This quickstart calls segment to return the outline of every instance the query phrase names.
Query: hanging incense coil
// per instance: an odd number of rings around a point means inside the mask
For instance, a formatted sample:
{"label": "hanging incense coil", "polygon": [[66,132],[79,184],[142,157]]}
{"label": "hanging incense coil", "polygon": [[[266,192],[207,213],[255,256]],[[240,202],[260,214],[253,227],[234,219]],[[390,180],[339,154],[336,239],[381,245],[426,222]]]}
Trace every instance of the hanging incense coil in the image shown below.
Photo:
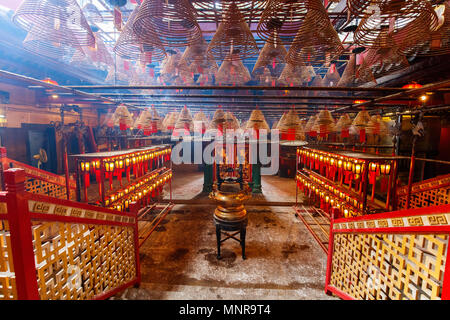
{"label": "hanging incense coil", "polygon": [[162,119],[158,113],[155,107],[152,105],[150,109],[151,114],[152,118],[151,127],[151,132],[154,133],[159,132],[157,131],[162,131],[163,129]]}
{"label": "hanging incense coil", "polygon": [[88,22],[95,23],[102,23],[104,19],[97,7],[93,4],[91,3],[87,3],[82,9],[83,12]]}
{"label": "hanging incense coil", "polygon": [[246,129],[261,130],[265,130],[270,131],[270,127],[269,127],[261,110],[259,109],[254,109],[251,114],[249,119],[246,125]]}
{"label": "hanging incense coil", "polygon": [[370,118],[370,119],[368,123],[367,130],[366,128],[368,134],[376,135],[382,137],[386,136],[389,132],[387,124],[383,121],[381,115],[375,115]]}
{"label": "hanging incense coil", "polygon": [[336,66],[335,64],[331,64],[329,68],[322,81],[324,86],[329,86],[329,87],[333,86],[337,86],[341,78],[338,71],[337,72]]}
{"label": "hanging incense coil", "polygon": [[320,10],[309,10],[302,25],[298,30],[297,34],[293,41],[286,57],[286,61],[295,65],[303,62],[314,63],[329,62],[339,56],[344,49],[337,33],[330,21],[327,13],[320,0],[316,1],[323,7]]}
{"label": "hanging incense coil", "polygon": [[179,114],[178,112],[170,112],[168,116],[168,118],[165,123],[165,127],[164,129],[169,132],[174,130],[175,129],[175,125],[177,121]]}
{"label": "hanging incense coil", "polygon": [[236,4],[232,2],[224,13],[222,20],[219,25],[216,32],[209,44],[208,48],[208,52],[212,54],[216,60],[228,60],[245,59],[253,56],[258,53],[258,47],[251,31],[244,19]]}
{"label": "hanging incense coil", "polygon": [[[276,37],[272,33],[270,40],[266,41],[266,42],[259,55],[252,72],[253,75],[260,73],[267,67],[270,71],[272,76],[280,76],[282,70],[285,62],[285,58],[287,51],[278,36]],[[271,39],[275,37],[277,39]]]}
{"label": "hanging incense coil", "polygon": [[351,55],[341,76],[337,84],[338,87],[346,87],[355,86],[356,82],[356,59],[355,55]]}
{"label": "hanging incense coil", "polygon": [[[24,49],[31,52],[39,55],[57,60],[64,61],[68,61],[76,51],[82,50],[82,46],[71,44],[73,45],[68,45],[54,42],[49,39],[46,34],[42,33],[29,32],[23,42]],[[80,53],[82,59],[85,59],[84,52]]]}
{"label": "hanging incense coil", "polygon": [[116,64],[112,66],[108,67],[108,72],[107,76],[105,80],[106,83],[113,83],[118,82],[126,84],[132,79],[135,73],[135,71],[133,65],[128,61],[124,60],[119,57],[116,57]]}
{"label": "hanging incense coil", "polygon": [[[320,75],[321,74],[317,74],[314,78],[311,84],[311,87],[325,87],[324,80]],[[309,93],[310,96],[327,96],[328,94],[326,91],[322,90],[311,90]]]}
{"label": "hanging incense coil", "polygon": [[305,126],[304,132],[305,132],[311,135],[311,134],[313,131],[312,130],[316,121],[317,115],[312,115],[308,120]]}
{"label": "hanging incense coil", "polygon": [[240,126],[239,122],[235,116],[230,112],[226,112],[225,115],[225,129],[228,130],[236,130],[240,128]]}
{"label": "hanging incense coil", "polygon": [[345,130],[349,130],[350,126],[352,125],[352,121],[349,115],[345,113],[346,114],[341,115],[335,126],[335,132],[340,133]]}
{"label": "hanging incense coil", "polygon": [[318,133],[321,137],[323,137],[335,131],[334,130],[335,122],[330,111],[328,110],[321,110],[318,114],[315,122],[313,126],[312,131],[314,131]]}
{"label": "hanging incense coil", "polygon": [[[272,74],[269,68],[268,67],[264,67],[254,76],[254,80],[256,80],[259,84],[269,86],[275,86],[277,82],[277,77],[272,76]],[[262,72],[260,71],[263,70]]]}
{"label": "hanging incense coil", "polygon": [[111,55],[101,37],[96,33],[94,34],[96,41],[94,48],[90,47],[82,47],[76,51],[72,58],[71,62],[74,63],[88,64],[89,63],[94,65],[97,67],[106,67],[114,65],[114,61]]}
{"label": "hanging incense coil", "polygon": [[193,120],[190,112],[185,105],[184,107],[180,113],[176,122],[175,125],[174,131],[179,130],[183,130],[187,133],[192,131],[194,127],[193,126]]}
{"label": "hanging incense coil", "polygon": [[241,85],[251,80],[251,76],[248,70],[244,65],[242,61],[237,57],[231,59],[225,59],[222,63],[216,75],[216,82],[220,85]]}
{"label": "hanging incense coil", "polygon": [[281,140],[304,140],[304,136],[303,127],[301,126],[301,122],[299,118],[294,109],[290,109],[287,113],[283,114],[278,124],[277,128],[280,132],[281,136]]}
{"label": "hanging incense coil", "polygon": [[[427,27],[426,14],[422,13],[419,17],[397,32],[393,36],[399,46],[399,50],[402,54],[416,56],[440,55],[450,53],[450,1],[447,0],[442,4],[438,6],[434,9],[438,19],[438,24],[434,29]],[[416,38],[411,41],[407,36],[411,32],[416,32],[420,30]]]}
{"label": "hanging incense coil", "polygon": [[228,10],[230,6],[233,2],[241,12],[244,18],[249,18],[252,14],[254,15],[258,12],[262,11],[265,6],[266,0],[253,0],[255,1],[247,0],[218,0],[214,1],[207,0],[197,1],[195,3],[197,10],[198,17],[203,19],[216,21],[221,19],[222,13]]}
{"label": "hanging incense coil", "polygon": [[193,83],[193,75],[186,63],[186,62],[181,59],[183,55],[178,51],[174,51],[176,52],[168,55],[161,64],[160,79],[161,83],[176,85],[174,84],[178,84]]}
{"label": "hanging incense coil", "polygon": [[304,77],[303,70],[303,66],[296,66],[292,64],[288,63],[286,63],[286,64],[282,71],[278,80],[282,85],[291,86],[301,86],[306,82]]}
{"label": "hanging incense coil", "polygon": [[195,114],[193,118],[194,127],[194,131],[201,132],[199,133],[204,134],[209,124],[206,115],[201,111]]}
{"label": "hanging incense coil", "polygon": [[81,9],[75,0],[54,0],[50,1],[40,0],[24,0],[20,5],[12,18],[13,22],[22,28],[38,36],[45,37],[46,41],[75,47],[82,46],[94,46],[95,40],[93,33]]}
{"label": "hanging incense coil", "polygon": [[223,109],[219,107],[215,112],[213,116],[212,120],[210,124],[210,128],[213,129],[217,129],[221,128],[223,129],[226,121],[225,116],[226,115]]}
{"label": "hanging incense coil", "polygon": [[363,7],[365,8],[360,16],[364,17],[359,24],[357,29],[354,34],[354,42],[361,46],[373,48],[385,48],[389,46],[389,40],[386,36],[394,34],[412,22],[416,19],[420,19],[420,23],[413,23],[405,34],[403,33],[402,43],[414,43],[425,35],[431,30],[436,28],[438,21],[437,16],[429,2],[425,0],[396,1],[392,0],[380,0],[371,2],[371,7],[364,3]]}
{"label": "hanging incense coil", "polygon": [[120,130],[125,130],[133,125],[134,121],[133,120],[132,114],[129,112],[127,107],[123,105],[119,105],[116,109],[113,115],[114,123],[115,126],[119,126]]}
{"label": "hanging incense coil", "polygon": [[[289,41],[294,37],[295,37],[299,29],[303,26],[307,13],[311,11],[321,10],[321,4],[317,1],[302,0],[298,1],[276,0],[271,0],[267,2],[266,7],[262,13],[256,31],[259,37],[264,40],[274,42],[278,37],[283,40],[284,41]],[[275,33],[277,37],[271,37]]]}
{"label": "hanging incense coil", "polygon": [[152,133],[151,126],[152,120],[152,116],[150,111],[149,108],[145,108],[140,114],[134,124],[133,127],[143,131],[144,135],[149,135]]}
{"label": "hanging incense coil", "polygon": [[191,43],[197,42],[201,36],[201,31],[196,19],[196,13],[194,8],[190,2],[186,0],[144,0],[140,7],[136,16],[133,22],[133,29],[140,42],[156,46],[162,43],[163,46],[174,47],[184,47]]}
{"label": "hanging incense coil", "polygon": [[134,21],[139,11],[140,7],[138,4],[130,15],[114,47],[114,52],[124,59],[137,60],[147,63],[151,63],[154,61],[162,61],[166,56],[166,52],[161,42],[158,37],[155,37],[152,42],[146,42],[138,37],[133,28]]}
{"label": "hanging incense coil", "polygon": [[192,72],[196,74],[208,74],[212,75],[217,71],[218,67],[216,62],[211,54],[207,51],[208,45],[202,36],[199,41],[191,44],[187,47],[180,59],[186,62]]}

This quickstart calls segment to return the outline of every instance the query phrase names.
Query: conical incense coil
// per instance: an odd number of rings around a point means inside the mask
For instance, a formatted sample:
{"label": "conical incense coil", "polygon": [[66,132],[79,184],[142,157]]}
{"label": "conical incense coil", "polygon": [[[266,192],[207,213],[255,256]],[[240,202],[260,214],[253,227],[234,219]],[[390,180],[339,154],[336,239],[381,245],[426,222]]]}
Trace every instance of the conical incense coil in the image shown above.
{"label": "conical incense coil", "polygon": [[[450,53],[450,0],[445,2],[434,9],[438,19],[438,25],[433,29],[428,26],[426,21],[427,17],[426,12],[423,13],[413,21],[393,35],[393,37],[397,42],[401,53],[406,55],[415,56],[419,56],[440,55]],[[407,41],[403,39],[410,39],[404,35],[408,35],[411,32],[416,32],[416,38],[411,40]]]}
{"label": "conical incense coil", "polygon": [[303,66],[296,66],[289,63],[286,63],[286,64],[278,80],[282,85],[291,86],[302,86],[305,81],[302,71]]}
{"label": "conical incense coil", "polygon": [[147,108],[143,110],[139,116],[137,123],[136,122],[134,126],[138,129],[142,129],[145,136],[146,135],[150,135],[152,132],[151,127],[152,129],[152,116],[151,111]]}
{"label": "conical incense coil", "polygon": [[305,126],[304,132],[308,133],[309,135],[314,136],[314,131],[312,131],[314,125],[317,117],[316,115],[312,115],[308,120]]}
{"label": "conical incense coil", "polygon": [[213,56],[207,51],[208,45],[202,36],[199,41],[195,43],[190,44],[186,49],[182,55],[181,60],[186,62],[190,69],[192,73],[207,74],[211,74],[217,71],[218,67],[216,62]]}
{"label": "conical incense coil", "polygon": [[144,0],[133,22],[133,29],[139,40],[143,43],[155,45],[162,43],[163,46],[174,47],[184,47],[191,43],[197,42],[201,36],[201,31],[196,19],[195,10],[189,1],[185,0]]}
{"label": "conical incense coil", "polygon": [[320,5],[317,1],[301,0],[297,1],[275,0],[267,1],[266,7],[262,13],[260,20],[257,26],[257,33],[261,39],[274,42],[276,38],[271,36],[275,33],[279,37],[285,41],[288,41],[294,37],[303,25],[306,16],[309,11],[321,10],[323,6]]}
{"label": "conical incense coil", "polygon": [[96,41],[95,47],[81,47],[76,51],[72,57],[71,62],[72,64],[76,64],[93,65],[93,66],[106,68],[106,67],[114,65],[114,61],[112,57],[102,39],[96,32],[94,34]]}
{"label": "conical incense coil", "polygon": [[355,55],[351,55],[350,59],[349,59],[340,79],[337,84],[338,87],[353,86],[356,84],[356,59]]}
{"label": "conical incense coil", "polygon": [[258,53],[258,47],[251,31],[239,10],[234,2],[232,2],[225,12],[216,32],[209,44],[208,51],[218,60],[228,60],[243,59],[251,57]]}
{"label": "conical incense coil", "polygon": [[201,132],[199,133],[204,134],[209,125],[208,120],[205,114],[201,111],[195,114],[193,118],[194,127],[194,131]]}
{"label": "conical incense coil", "polygon": [[189,110],[188,110],[186,106],[185,106],[180,113],[177,120],[175,124],[174,132],[178,130],[184,130],[185,133],[189,134],[189,132],[193,130],[193,120]]}
{"label": "conical incense coil", "polygon": [[116,64],[112,66],[108,67],[108,72],[107,76],[105,80],[106,83],[116,83],[114,82],[128,83],[133,78],[136,71],[135,72],[134,67],[129,61],[119,58],[121,57],[116,57]]}
{"label": "conical incense coil", "polygon": [[186,64],[186,63],[181,60],[182,54],[176,50],[175,53],[170,54],[161,64],[160,79],[161,82],[167,84],[172,84],[188,82],[193,82],[193,75]]}
{"label": "conical incense coil", "polygon": [[236,117],[230,112],[226,112],[225,115],[225,129],[227,129],[236,130],[240,128],[240,126],[238,121]]}
{"label": "conical incense coil", "polygon": [[83,12],[88,22],[95,23],[101,23],[104,21],[103,17],[98,9],[95,5],[91,3],[87,3],[82,9]]}
{"label": "conical incense coil", "polygon": [[[261,73],[264,68],[268,68],[272,76],[279,76],[283,70],[283,66],[285,62],[285,58],[287,51],[278,36],[277,39],[273,39],[273,41],[267,41],[262,49],[260,53],[253,69],[252,74],[257,75],[255,74]],[[276,37],[272,34],[271,38]]]}
{"label": "conical incense coil", "polygon": [[216,75],[216,82],[220,85],[241,85],[251,80],[251,76],[247,68],[246,68],[241,60],[236,58],[235,60],[224,60],[221,65]]}
{"label": "conical incense coil", "polygon": [[316,131],[319,135],[323,137],[333,132],[334,130],[334,126],[335,122],[329,110],[321,110],[317,116],[316,120],[313,127],[312,131]]}
{"label": "conical incense coil", "polygon": [[251,114],[246,126],[246,129],[261,130],[265,130],[270,131],[270,127],[269,127],[261,110],[259,109],[254,109]]}
{"label": "conical incense coil", "polygon": [[126,59],[142,61],[144,63],[151,63],[154,61],[162,61],[166,56],[166,52],[161,42],[157,36],[150,44],[138,38],[133,28],[133,24],[140,7],[138,4],[130,15],[114,47],[114,51],[121,57]]}
{"label": "conical incense coil", "polygon": [[116,109],[113,116],[114,120],[114,124],[115,126],[119,126],[120,130],[126,130],[126,129],[131,127],[133,123],[133,120],[132,115],[128,110],[126,106],[122,105],[121,105],[116,108]]}
{"label": "conical incense coil", "polygon": [[54,0],[50,1],[40,0],[24,0],[16,11],[12,19],[14,23],[26,30],[45,37],[47,41],[72,46],[94,46],[95,40],[93,33],[81,9],[76,0]]}
{"label": "conical incense coil", "polygon": [[162,120],[157,111],[155,107],[152,105],[150,109],[151,115],[152,115],[151,130],[152,133],[155,133],[163,130]]}
{"label": "conical incense coil", "polygon": [[389,39],[385,36],[395,34],[412,22],[417,18],[421,18],[421,23],[410,25],[409,31],[403,34],[402,43],[413,43],[424,35],[423,29],[424,25],[429,31],[435,29],[438,23],[437,16],[429,2],[424,0],[395,1],[391,0],[381,0],[372,2],[371,6],[367,6],[363,18],[354,34],[354,40],[358,45],[373,48],[384,48],[389,46]]}
{"label": "conical incense coil", "polygon": [[280,132],[281,136],[281,140],[297,140],[303,138],[303,129],[300,125],[300,120],[294,109],[290,109],[287,113],[282,116],[279,123],[277,128]]}
{"label": "conical incense coil", "polygon": [[[311,87],[324,87],[324,81],[320,75],[321,74],[317,74],[315,78],[313,80],[311,84]],[[322,90],[311,90],[309,93],[310,96],[326,96],[328,95],[326,91]]]}
{"label": "conical incense coil", "polygon": [[366,128],[371,118],[370,115],[367,110],[363,110],[359,112],[355,118],[352,123],[353,126],[359,127]]}
{"label": "conical incense coil", "polygon": [[331,64],[331,65],[328,70],[323,79],[323,84],[326,86],[337,86],[337,85],[340,80],[340,76],[335,64]]}
{"label": "conical incense coil", "polygon": [[254,76],[254,80],[256,80],[259,84],[264,85],[271,86],[275,86],[277,82],[277,77],[272,76],[270,69],[267,67],[263,67],[262,72],[263,73],[259,73]]}
{"label": "conical incense coil", "polygon": [[225,116],[226,115],[223,109],[219,107],[220,108],[217,108],[213,116],[212,120],[210,124],[210,128],[213,129],[218,129],[223,130],[223,129],[225,126],[226,121]]}
{"label": "conical incense coil", "polygon": [[[50,58],[62,61],[66,61],[71,58],[75,50],[81,50],[81,46],[73,44],[68,45],[52,41],[48,38],[46,34],[37,33],[29,32],[23,42],[23,45],[26,50],[39,55]],[[85,59],[83,51],[80,54],[80,58]]]}
{"label": "conical incense coil", "polygon": [[175,129],[175,125],[177,121],[179,113],[177,112],[171,112],[169,115],[167,120],[165,124],[165,130],[167,131],[171,131]]}
{"label": "conical incense coil", "polygon": [[368,123],[368,125],[366,131],[369,134],[375,135],[376,136],[383,137],[387,135],[389,131],[388,128],[387,124],[383,121],[381,116],[379,115],[373,115]]}
{"label": "conical incense coil", "polygon": [[[307,15],[301,28],[299,28],[297,35],[293,41],[286,57],[286,61],[293,64],[303,63],[310,63],[329,62],[341,54],[344,49],[337,33],[330,21],[325,8],[318,10],[309,10]],[[316,0],[319,4],[323,6],[320,0]]]}
{"label": "conical incense coil", "polygon": [[349,138],[350,128],[352,124],[352,121],[349,115],[347,114],[343,114],[339,119],[336,124],[335,126],[335,130],[334,131],[342,138]]}

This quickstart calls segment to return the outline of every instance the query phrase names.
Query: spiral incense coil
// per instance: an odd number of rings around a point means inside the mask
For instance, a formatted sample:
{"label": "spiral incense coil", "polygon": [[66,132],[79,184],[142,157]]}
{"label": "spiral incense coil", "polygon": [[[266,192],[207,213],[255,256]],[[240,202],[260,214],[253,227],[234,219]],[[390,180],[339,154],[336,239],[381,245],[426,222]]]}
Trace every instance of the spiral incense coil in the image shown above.
{"label": "spiral incense coil", "polygon": [[178,112],[170,112],[167,120],[165,123],[165,130],[170,132],[170,131],[174,130],[179,114]]}
{"label": "spiral incense coil", "polygon": [[176,121],[174,130],[184,130],[189,131],[189,132],[193,130],[193,120],[190,112],[185,105],[178,117],[177,121]]}
{"label": "spiral incense coil", "polygon": [[229,130],[236,130],[240,128],[239,122],[238,121],[234,115],[230,112],[226,112],[225,114],[224,121],[225,119],[224,129]]}
{"label": "spiral incense coil", "polygon": [[356,59],[355,55],[351,55],[341,76],[337,84],[338,87],[347,87],[354,86],[356,83]]}
{"label": "spiral incense coil", "polygon": [[[438,25],[433,29],[428,28],[425,19],[422,14],[412,22],[394,34],[393,37],[398,43],[400,53],[407,55],[418,56],[440,55],[450,53],[450,1],[447,1],[435,8],[438,19]],[[409,39],[405,35],[418,30],[422,30],[415,39],[408,41],[402,39]]]}
{"label": "spiral incense coil", "polygon": [[181,59],[182,55],[180,52],[176,51],[165,58],[161,65],[160,78],[160,82],[167,84],[176,84],[193,83],[193,75],[186,63],[186,62]]}
{"label": "spiral incense coil", "polygon": [[371,119],[371,118],[367,110],[363,110],[359,112],[355,118],[352,123],[352,127],[354,127],[360,130],[362,129],[366,129],[368,126],[369,122]]}
{"label": "spiral incense coil", "polygon": [[368,134],[370,134],[381,137],[382,138],[389,134],[387,133],[389,132],[387,124],[383,121],[381,115],[375,115],[370,118],[370,119],[368,123],[367,130],[366,128]]}
{"label": "spiral incense coil", "polygon": [[[278,37],[284,41],[288,42],[294,37],[295,37],[298,31],[303,25],[308,12],[309,12],[325,10],[320,2],[321,1],[301,0],[297,1],[279,0],[269,0],[262,14],[256,30],[257,33],[260,38],[266,41],[275,42]],[[271,36],[275,33],[276,37]]]}
{"label": "spiral incense coil", "polygon": [[[50,40],[45,33],[39,33],[29,32],[23,42],[23,45],[26,50],[36,54],[42,56],[62,61],[66,61],[70,59],[74,53],[75,49],[77,51],[83,50],[81,46],[75,46],[74,44],[68,45],[54,42]],[[83,51],[77,54],[80,55],[80,59],[85,59],[85,55]]]}
{"label": "spiral incense coil", "polygon": [[146,107],[139,115],[134,123],[133,127],[139,129],[143,129],[146,135],[150,134],[151,123],[152,121],[152,116],[150,110]]}
{"label": "spiral incense coil", "polygon": [[269,127],[261,110],[259,109],[254,109],[251,114],[249,119],[246,125],[246,129],[262,130],[266,129],[264,130],[270,131],[270,127]]}
{"label": "spiral incense coil", "polygon": [[132,114],[129,112],[127,107],[123,105],[119,105],[116,109],[113,115],[114,123],[115,126],[119,126],[120,130],[125,130],[133,125],[134,121],[133,120]]}
{"label": "spiral incense coil", "polygon": [[244,19],[236,4],[232,2],[224,13],[222,20],[219,25],[216,32],[213,37],[208,46],[208,52],[212,54],[216,60],[228,60],[245,59],[253,56],[258,53],[258,47],[251,31]]}
{"label": "spiral incense coil", "polygon": [[120,57],[116,57],[116,64],[112,66],[108,67],[108,72],[107,76],[105,80],[106,83],[115,83],[116,79],[119,82],[123,83],[127,83],[133,78],[136,71],[134,69],[133,65],[128,61],[124,60]]}
{"label": "spiral incense coil", "polygon": [[280,132],[282,140],[303,140],[304,136],[303,127],[301,126],[301,122],[299,118],[294,109],[290,109],[287,113],[283,114],[282,118],[281,118],[277,128]]}
{"label": "spiral incense coil", "polygon": [[[324,79],[319,75],[321,74],[317,74],[315,78],[313,80],[311,84],[311,87],[324,87]],[[320,90],[321,91],[315,90],[311,90],[309,93],[310,96],[327,96],[328,94],[326,91]]]}
{"label": "spiral incense coil", "polygon": [[251,76],[248,70],[240,59],[236,57],[237,58],[231,59],[225,59],[222,63],[216,75],[216,82],[220,85],[241,85],[251,80]]}
{"label": "spiral incense coil", "polygon": [[155,37],[151,43],[140,40],[134,31],[133,26],[134,21],[139,11],[140,7],[138,4],[130,15],[114,47],[114,52],[122,58],[150,63],[153,61],[162,61],[166,56],[166,52],[161,42],[158,37]]}
{"label": "spiral incense coil", "polygon": [[93,33],[81,9],[75,0],[54,0],[50,1],[42,0],[24,0],[15,12],[12,21],[19,26],[27,31],[45,38],[49,42],[57,43],[75,47],[82,46],[94,46],[95,40]]}
{"label": "spiral incense coil", "polygon": [[352,125],[352,121],[349,115],[347,114],[343,114],[339,119],[336,124],[335,126],[335,130],[334,131],[340,134],[341,133],[344,131],[349,130],[350,126]]}
{"label": "spiral incense coil", "polygon": [[[379,0],[371,3],[373,4],[367,7],[363,14],[364,17],[359,24],[357,29],[354,34],[354,40],[358,45],[373,48],[385,48],[389,46],[391,40],[387,37],[396,33],[400,30],[409,25],[408,32],[403,32],[401,41],[406,45],[414,43],[426,36],[428,31],[435,29],[438,23],[437,16],[429,2],[425,0],[396,1],[392,0]],[[417,19],[418,23],[413,22]]]}
{"label": "spiral incense coil", "polygon": [[184,47],[191,43],[197,42],[201,36],[201,31],[196,19],[196,13],[194,8],[188,0],[144,0],[141,5],[133,22],[133,29],[140,42],[151,45],[158,46],[160,43],[164,46],[173,47]]}
{"label": "spiral incense coil", "polygon": [[336,65],[332,63],[328,70],[323,79],[323,82],[324,86],[337,86],[341,78],[338,71],[337,72]]}
{"label": "spiral incense coil", "polygon": [[304,76],[303,70],[303,66],[298,66],[288,63],[287,62],[278,80],[282,85],[291,86],[301,86],[306,82]]}
{"label": "spiral incense coil", "polygon": [[308,133],[311,132],[316,121],[317,115],[312,115],[308,120],[305,126],[305,127],[304,131]]}
{"label": "spiral incense coil", "polygon": [[279,120],[274,121],[274,123],[272,125],[271,129],[272,131],[276,129],[277,129],[279,122],[281,119]]}
{"label": "spiral incense coil", "polygon": [[95,5],[91,3],[87,3],[82,9],[83,12],[88,22],[95,23],[101,23],[104,21],[103,17],[98,9]]}
{"label": "spiral incense coil", "polygon": [[212,120],[210,124],[210,128],[213,129],[223,128],[225,124],[226,120],[225,117],[225,113],[221,107],[217,108],[213,116]]}
{"label": "spiral incense coil", "polygon": [[208,45],[202,36],[199,41],[195,43],[190,44],[186,49],[183,54],[181,59],[187,63],[190,68],[192,72],[201,74],[211,72],[217,71],[218,67],[216,62],[213,56],[207,51]]}
{"label": "spiral incense coil", "polygon": [[262,69],[259,69],[258,73],[254,76],[254,80],[256,80],[259,84],[264,85],[264,84],[268,86],[275,86],[275,85],[277,82],[277,77],[272,76],[272,74],[269,68],[267,67],[262,67]]}
{"label": "spiral incense coil", "polygon": [[96,43],[94,48],[90,47],[82,47],[76,51],[72,58],[71,63],[86,63],[98,65],[103,66],[114,66],[114,61],[112,57],[102,39],[97,33],[94,33],[95,39],[96,39]]}
{"label": "spiral incense coil", "polygon": [[[285,62],[285,58],[287,51],[277,35],[276,39],[266,41],[266,42],[259,55],[252,72],[253,75],[260,73],[265,67],[269,68],[273,76],[279,76],[282,70],[282,68]],[[273,33],[270,38],[276,38]]]}
{"label": "spiral incense coil", "polygon": [[[295,65],[296,64],[305,62],[308,63],[317,63],[330,61],[341,54],[344,49],[337,33],[330,21],[326,11],[323,7],[323,10],[309,10],[302,25],[293,41],[286,57],[286,61]],[[318,1],[322,7],[324,6]]]}
{"label": "spiral incense coil", "polygon": [[152,132],[162,131],[163,129],[163,127],[162,120],[155,107],[152,105],[150,109],[151,114],[152,118],[152,125],[151,123]]}
{"label": "spiral incense coil", "polygon": [[198,17],[208,20],[219,20],[222,15],[222,12],[226,12],[231,4],[234,3],[241,12],[244,18],[249,18],[253,13],[262,11],[265,6],[266,0],[218,0],[214,1],[208,0],[203,0],[199,1],[195,1],[195,5],[197,10]]}
{"label": "spiral incense coil", "polygon": [[317,116],[316,120],[313,126],[312,131],[315,131],[322,136],[324,136],[333,132],[334,132],[335,121],[331,114],[332,113],[328,110],[321,110]]}

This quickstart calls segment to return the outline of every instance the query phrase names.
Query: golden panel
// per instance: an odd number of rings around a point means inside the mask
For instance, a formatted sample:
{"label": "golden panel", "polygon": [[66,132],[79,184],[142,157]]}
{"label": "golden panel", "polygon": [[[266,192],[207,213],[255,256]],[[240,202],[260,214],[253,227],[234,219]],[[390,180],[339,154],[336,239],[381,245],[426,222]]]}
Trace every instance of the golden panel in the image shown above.
{"label": "golden panel", "polygon": [[[410,209],[418,208],[448,204],[450,203],[450,186],[443,187],[430,190],[420,191],[416,193],[411,194],[410,203]],[[406,195],[402,195],[398,197],[399,201],[399,209],[406,209]]]}
{"label": "golden panel", "polygon": [[[28,178],[25,183],[25,191],[36,194],[40,194],[61,199],[66,199],[66,190],[65,186],[58,185],[41,180],[32,178]],[[71,199],[75,199],[75,190],[71,189]]]}
{"label": "golden panel", "polygon": [[386,300],[409,299],[413,300],[422,299],[440,299],[448,244],[448,235],[438,235],[428,234],[424,235],[410,234],[355,234],[335,233],[330,282],[331,286],[357,299],[381,299]]}
{"label": "golden panel", "polygon": [[0,300],[13,300],[17,299],[17,294],[16,289],[14,269],[12,257],[10,238],[9,228],[7,222],[4,220],[0,220]]}
{"label": "golden panel", "polygon": [[134,239],[134,231],[132,227],[77,224],[73,223],[44,222],[37,223],[33,225],[34,246],[37,268],[39,292],[41,299],[89,299],[118,287],[136,278],[136,273]]}

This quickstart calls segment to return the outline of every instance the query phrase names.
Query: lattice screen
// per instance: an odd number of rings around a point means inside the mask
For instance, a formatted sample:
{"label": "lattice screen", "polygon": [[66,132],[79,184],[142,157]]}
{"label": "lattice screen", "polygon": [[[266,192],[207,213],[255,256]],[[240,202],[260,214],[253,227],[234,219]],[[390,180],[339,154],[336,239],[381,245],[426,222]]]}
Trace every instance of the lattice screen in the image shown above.
{"label": "lattice screen", "polygon": [[425,234],[421,235],[407,234],[373,234],[335,233],[334,238],[334,249],[330,285],[347,294],[357,299],[439,299],[441,294],[448,242],[448,235]]}
{"label": "lattice screen", "polygon": [[9,228],[8,224],[6,220],[0,220],[0,300],[8,300],[17,299],[17,298],[14,269],[13,265],[10,238]]}
{"label": "lattice screen", "polygon": [[34,244],[38,277],[39,292],[41,299],[89,299],[118,287],[134,279],[136,275],[134,240],[134,230],[130,227],[95,225],[51,222],[39,223],[35,222],[33,228]]}

